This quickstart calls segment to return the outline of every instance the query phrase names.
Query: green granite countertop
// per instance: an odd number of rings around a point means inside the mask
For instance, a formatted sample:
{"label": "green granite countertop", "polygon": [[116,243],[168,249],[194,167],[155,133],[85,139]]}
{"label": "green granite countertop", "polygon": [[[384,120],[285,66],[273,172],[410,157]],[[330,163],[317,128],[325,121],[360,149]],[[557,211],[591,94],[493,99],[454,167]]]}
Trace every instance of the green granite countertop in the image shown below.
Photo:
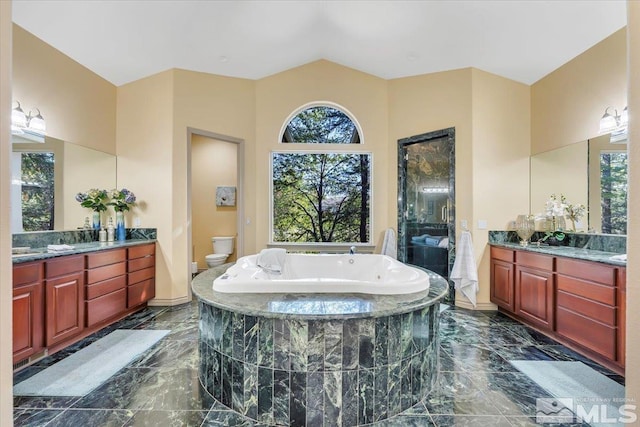
{"label": "green granite countertop", "polygon": [[323,294],[310,294],[246,293],[238,294],[213,292],[213,280],[224,273],[232,264],[225,264],[198,274],[193,280],[191,286],[194,295],[204,303],[226,310],[244,314],[271,318],[316,319],[338,319],[380,317],[411,312],[438,303],[448,293],[448,284],[444,278],[428,270],[430,285],[428,290],[411,294],[393,295],[375,295],[355,293]]}
{"label": "green granite countertop", "polygon": [[609,252],[597,250],[565,246],[556,246],[542,245],[538,246],[534,243],[524,247],[516,243],[504,242],[490,242],[490,246],[501,247],[510,249],[521,250],[550,255],[577,259],[602,263],[619,266],[626,266],[626,258],[623,260],[619,259],[620,254],[613,252]]}
{"label": "green granite countertop", "polygon": [[129,239],[131,240],[108,242],[97,242],[74,243],[69,245],[74,248],[67,251],[53,252],[49,252],[46,247],[32,248],[28,248],[24,254],[16,254],[12,255],[12,260],[13,264],[23,263],[33,261],[53,258],[57,257],[98,251],[133,246],[155,242],[155,239]]}

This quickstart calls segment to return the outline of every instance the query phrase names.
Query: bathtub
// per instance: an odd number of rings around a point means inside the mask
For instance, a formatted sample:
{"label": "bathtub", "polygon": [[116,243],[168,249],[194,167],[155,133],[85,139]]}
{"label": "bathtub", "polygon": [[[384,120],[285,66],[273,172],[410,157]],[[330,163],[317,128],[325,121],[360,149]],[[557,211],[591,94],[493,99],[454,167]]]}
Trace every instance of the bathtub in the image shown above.
{"label": "bathtub", "polygon": [[272,274],[258,267],[256,263],[258,255],[253,255],[242,257],[222,275],[213,281],[213,291],[225,293],[358,293],[384,295],[407,294],[429,290],[429,276],[424,270],[412,267],[385,255],[369,254],[286,254],[282,274]]}

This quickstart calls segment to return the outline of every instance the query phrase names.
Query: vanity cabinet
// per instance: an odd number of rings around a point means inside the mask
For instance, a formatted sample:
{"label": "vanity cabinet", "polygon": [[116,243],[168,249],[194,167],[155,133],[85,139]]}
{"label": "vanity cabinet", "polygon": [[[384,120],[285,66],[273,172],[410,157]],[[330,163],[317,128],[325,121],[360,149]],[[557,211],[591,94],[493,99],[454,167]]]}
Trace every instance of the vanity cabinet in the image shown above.
{"label": "vanity cabinet", "polygon": [[554,292],[553,257],[520,251],[516,251],[515,256],[515,314],[544,330],[552,330],[554,321]]}
{"label": "vanity cabinet", "polygon": [[87,259],[85,305],[86,309],[86,326],[90,327],[122,313],[126,310],[126,248],[116,249],[88,254]]}
{"label": "vanity cabinet", "polygon": [[626,268],[589,261],[536,253],[525,250],[491,247],[491,301],[497,305],[501,311],[529,325],[619,373],[624,373],[624,344],[626,300]]}
{"label": "vanity cabinet", "polygon": [[135,307],[155,297],[155,243],[141,245],[129,248],[128,252],[127,271],[128,275],[127,298],[127,307]]}
{"label": "vanity cabinet", "polygon": [[41,351],[44,346],[44,329],[43,318],[44,314],[43,283],[43,263],[38,261],[16,265],[13,270],[13,364]]}
{"label": "vanity cabinet", "polygon": [[50,347],[81,333],[84,328],[84,255],[72,255],[45,261],[45,295],[46,301],[45,346]]}

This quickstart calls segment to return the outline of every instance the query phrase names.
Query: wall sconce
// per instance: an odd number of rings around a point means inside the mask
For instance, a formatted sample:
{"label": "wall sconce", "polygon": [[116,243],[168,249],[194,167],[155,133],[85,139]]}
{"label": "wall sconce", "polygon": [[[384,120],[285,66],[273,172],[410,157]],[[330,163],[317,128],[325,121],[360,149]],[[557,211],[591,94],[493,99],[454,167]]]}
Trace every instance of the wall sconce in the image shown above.
{"label": "wall sconce", "polygon": [[35,108],[36,112],[35,116],[30,110],[28,115],[24,113],[18,100],[14,102],[18,105],[12,109],[11,124],[11,130],[13,135],[17,135],[38,142],[44,142],[44,137],[46,134],[46,123],[39,109]]}
{"label": "wall sconce", "polygon": [[600,134],[610,133],[610,143],[624,143],[627,139],[628,115],[628,107],[624,108],[621,114],[618,114],[617,109],[614,109],[614,115],[610,114],[609,111],[612,107],[607,107],[604,114],[600,120],[599,129]]}

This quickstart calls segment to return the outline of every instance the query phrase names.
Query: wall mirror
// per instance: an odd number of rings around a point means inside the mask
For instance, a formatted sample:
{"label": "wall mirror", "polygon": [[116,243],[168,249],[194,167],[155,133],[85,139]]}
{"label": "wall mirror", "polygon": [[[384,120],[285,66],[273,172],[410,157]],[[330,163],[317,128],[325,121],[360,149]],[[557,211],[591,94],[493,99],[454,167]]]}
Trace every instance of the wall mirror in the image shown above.
{"label": "wall mirror", "polygon": [[626,235],[627,157],[627,147],[625,143],[610,144],[609,134],[607,134],[531,156],[530,162],[530,213],[535,214],[544,212],[545,204],[552,194],[563,194],[571,204],[582,204],[588,208],[586,217],[576,225],[576,231]]}
{"label": "wall mirror", "polygon": [[43,143],[36,143],[13,135],[11,166],[12,171],[11,186],[11,225],[12,233],[29,231],[64,230],[72,230],[83,226],[86,217],[91,216],[91,212],[81,206],[75,199],[75,194],[94,188],[111,189],[116,187],[116,156],[47,136]]}

